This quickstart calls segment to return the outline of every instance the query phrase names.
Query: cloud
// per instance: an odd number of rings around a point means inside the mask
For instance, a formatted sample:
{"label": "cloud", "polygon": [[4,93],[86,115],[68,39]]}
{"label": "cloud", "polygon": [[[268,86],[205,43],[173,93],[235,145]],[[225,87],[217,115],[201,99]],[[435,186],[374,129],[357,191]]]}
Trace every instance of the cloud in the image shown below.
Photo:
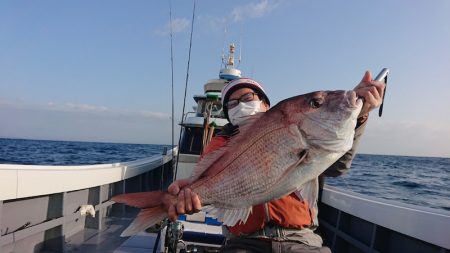
{"label": "cloud", "polygon": [[[186,31],[187,31],[190,26],[190,22],[188,19],[184,18],[176,18],[172,20],[172,31],[175,35],[175,33],[180,33]],[[170,27],[170,22],[167,22],[163,27],[155,31],[156,34],[161,35],[165,35],[163,36],[170,34],[170,30],[171,26]]]}
{"label": "cloud", "polygon": [[[168,119],[163,119],[156,117],[145,117],[136,112],[129,112],[125,114],[98,112],[93,113],[89,112],[71,111],[46,110],[34,108],[0,107],[0,117],[9,119],[1,123],[0,132],[0,137],[34,139],[63,140],[90,141],[110,142],[168,144],[171,140],[171,121]],[[179,126],[175,125],[176,132],[179,132]]]}
{"label": "cloud", "polygon": [[159,112],[145,111],[141,111],[140,114],[141,115],[145,117],[156,118],[166,119],[170,118],[170,115],[166,113]]}
{"label": "cloud", "polygon": [[[104,106],[98,106],[86,104],[82,104],[66,103],[64,106],[64,108],[72,111],[87,112],[103,112],[108,111],[108,108]],[[53,105],[53,103],[51,102],[49,104],[51,108]]]}
{"label": "cloud", "polygon": [[114,117],[135,117],[146,118],[165,119],[169,119],[170,115],[166,113],[162,112],[149,111],[145,110],[136,111],[113,109],[100,105],[85,104],[81,104],[69,102],[60,104],[55,102],[50,101],[46,103],[42,104],[37,104],[27,103],[16,101],[11,101],[4,99],[0,99],[0,107],[18,109],[30,111],[46,111],[74,113],[88,114],[105,116]]}
{"label": "cloud", "polygon": [[[243,20],[247,19],[258,18],[265,16],[269,14],[280,5],[281,0],[261,0],[259,1],[247,4],[235,6],[230,12],[222,12],[223,16],[204,15],[200,14],[197,19],[199,23],[208,29],[215,31],[219,28],[224,30],[227,25],[227,23],[244,21]],[[172,20],[172,27],[173,33],[179,33],[187,31],[191,25],[191,19],[183,18],[176,18]],[[159,35],[166,36],[170,33],[170,22],[167,22],[165,25],[155,31],[155,34]]]}
{"label": "cloud", "polygon": [[[169,143],[171,139],[171,122],[169,113],[144,110],[123,110],[111,108],[100,105],[69,103],[59,103],[51,101],[44,103],[34,103],[12,100],[8,100],[0,98],[0,117],[9,119],[2,123],[0,129],[0,137],[17,138],[62,140],[71,140],[138,143]],[[174,125],[177,130],[179,130],[179,125]]]}
{"label": "cloud", "polygon": [[199,15],[198,19],[200,24],[201,23],[204,24],[206,27],[212,30],[217,30],[217,28],[225,28],[227,21],[228,20],[224,17],[219,17],[208,15]]}
{"label": "cloud", "polygon": [[12,104],[7,100],[0,98],[0,106],[8,106]]}
{"label": "cloud", "polygon": [[24,108],[32,108],[36,110],[44,110],[64,112],[71,112],[92,113],[110,113],[112,112],[108,107],[88,104],[81,104],[69,102],[61,104],[59,104],[51,101],[44,104],[22,104],[21,106]]}
{"label": "cloud", "polygon": [[233,21],[237,22],[245,19],[252,18],[257,18],[262,17],[269,14],[270,13],[280,4],[278,3],[280,2],[276,1],[263,0],[256,3],[250,3],[245,5],[237,6],[232,10],[231,15],[233,17]]}

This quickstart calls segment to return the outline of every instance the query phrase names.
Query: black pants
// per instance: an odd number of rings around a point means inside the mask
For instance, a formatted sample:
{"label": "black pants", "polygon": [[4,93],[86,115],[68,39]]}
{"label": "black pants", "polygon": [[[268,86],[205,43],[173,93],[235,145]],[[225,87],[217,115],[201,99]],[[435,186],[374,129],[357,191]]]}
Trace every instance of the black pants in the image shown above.
{"label": "black pants", "polygon": [[306,245],[300,242],[284,241],[273,241],[257,239],[241,238],[237,238],[228,240],[226,245],[222,247],[220,252],[225,253],[292,253],[331,253],[331,250],[327,247],[314,247]]}

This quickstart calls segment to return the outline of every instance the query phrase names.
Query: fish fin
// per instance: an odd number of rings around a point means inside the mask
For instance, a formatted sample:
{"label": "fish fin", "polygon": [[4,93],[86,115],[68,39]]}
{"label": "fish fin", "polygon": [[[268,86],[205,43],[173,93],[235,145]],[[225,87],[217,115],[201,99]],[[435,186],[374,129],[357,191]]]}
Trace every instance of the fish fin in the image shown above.
{"label": "fish fin", "polygon": [[134,235],[140,232],[145,230],[147,228],[156,224],[162,220],[167,217],[167,214],[163,207],[158,206],[158,207],[149,208],[145,209],[142,209],[137,216],[129,226],[124,230],[120,236],[122,237],[126,237]]}
{"label": "fish fin", "polygon": [[118,203],[122,203],[127,205],[139,208],[144,208],[155,207],[161,205],[164,195],[168,193],[160,191],[159,191],[154,191],[150,192],[145,192],[131,193],[123,194],[112,197],[111,201],[114,201]]}
{"label": "fish fin", "polygon": [[309,150],[307,149],[303,149],[298,152],[299,161],[296,163],[301,164],[306,159],[309,153]]}
{"label": "fish fin", "polygon": [[223,148],[216,149],[218,150],[213,151],[199,161],[196,166],[189,179],[191,183],[192,182],[193,182],[200,178],[211,166],[213,164],[223,156],[227,150]]}
{"label": "fish fin", "polygon": [[314,209],[317,210],[317,206],[319,190],[319,186],[318,177],[315,178],[309,181],[304,184],[295,192],[298,197],[302,200],[307,202],[309,206],[310,209]]}
{"label": "fish fin", "polygon": [[193,173],[190,178],[191,182],[193,182],[199,178],[217,174],[227,167],[222,164],[227,164],[234,161],[235,157],[227,157],[230,159],[220,159],[225,157],[227,153],[235,147],[242,146],[243,143],[249,143],[246,139],[252,138],[247,134],[254,130],[253,129],[252,125],[260,119],[265,113],[257,113],[259,114],[252,115],[246,119],[246,124],[242,126],[239,126],[239,131],[227,144],[216,150],[210,153],[198,162],[196,167]]}
{"label": "fish fin", "polygon": [[227,208],[215,207],[213,205],[207,206],[206,206],[201,210],[207,212],[207,215],[211,217],[216,218],[225,225],[229,226],[233,226],[237,224],[238,222],[245,223],[247,220],[249,216],[252,211],[252,207],[236,208]]}

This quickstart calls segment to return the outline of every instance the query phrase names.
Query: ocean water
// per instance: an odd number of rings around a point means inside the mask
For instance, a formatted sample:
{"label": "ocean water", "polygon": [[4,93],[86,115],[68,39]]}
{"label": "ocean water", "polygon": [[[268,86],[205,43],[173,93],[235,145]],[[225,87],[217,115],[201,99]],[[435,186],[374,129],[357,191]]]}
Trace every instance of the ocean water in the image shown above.
{"label": "ocean water", "polygon": [[79,165],[102,164],[131,161],[162,153],[165,145],[134,144],[112,143],[86,142],[62,141],[33,140],[15,139],[4,139],[0,138],[0,164],[14,164],[37,165]]}
{"label": "ocean water", "polygon": [[339,187],[360,193],[385,199],[393,200],[405,203],[450,211],[450,158],[419,157],[357,154],[348,173],[339,177],[326,179],[326,184]]}
{"label": "ocean water", "polygon": [[[357,154],[353,162],[352,167],[345,175],[335,178],[326,178],[326,184],[339,187],[360,193],[381,198],[398,201],[405,203],[450,211],[450,158],[440,158],[418,157]],[[30,140],[14,139],[0,139],[0,164],[76,165],[81,165],[122,162],[130,161],[161,153],[166,145],[132,144],[110,143],[59,141]]]}

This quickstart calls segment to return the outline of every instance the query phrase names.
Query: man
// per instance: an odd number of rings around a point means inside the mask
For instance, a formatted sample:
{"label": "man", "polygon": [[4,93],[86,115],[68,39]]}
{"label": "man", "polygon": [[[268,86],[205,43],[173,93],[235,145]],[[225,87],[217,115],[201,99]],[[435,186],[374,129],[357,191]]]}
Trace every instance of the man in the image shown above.
{"label": "man", "polygon": [[[312,231],[318,226],[317,217],[317,206],[308,206],[308,202],[300,197],[295,192],[289,195],[263,204],[253,206],[252,212],[245,223],[240,223],[232,227],[226,227],[229,234],[226,245],[222,248],[220,252],[331,252],[329,248],[322,246],[322,238]],[[204,155],[225,145],[233,136],[237,132],[239,127],[245,124],[248,117],[254,114],[267,111],[270,106],[270,102],[262,86],[254,80],[246,78],[240,78],[227,84],[222,91],[222,102],[225,115],[230,122],[224,127],[223,131],[213,138],[204,151]],[[364,104],[358,119],[353,146],[348,152],[322,174],[326,176],[339,176],[349,169],[354,156],[356,147],[365,127],[369,112],[381,104],[384,88],[384,83],[372,81],[370,72],[366,72],[362,80],[354,89],[358,96],[364,98]],[[198,212],[201,208],[201,200],[188,188],[182,188],[187,184],[187,180],[178,180],[171,184],[168,190],[171,194],[178,195],[177,205],[168,207],[169,219],[176,220],[178,214]]]}

